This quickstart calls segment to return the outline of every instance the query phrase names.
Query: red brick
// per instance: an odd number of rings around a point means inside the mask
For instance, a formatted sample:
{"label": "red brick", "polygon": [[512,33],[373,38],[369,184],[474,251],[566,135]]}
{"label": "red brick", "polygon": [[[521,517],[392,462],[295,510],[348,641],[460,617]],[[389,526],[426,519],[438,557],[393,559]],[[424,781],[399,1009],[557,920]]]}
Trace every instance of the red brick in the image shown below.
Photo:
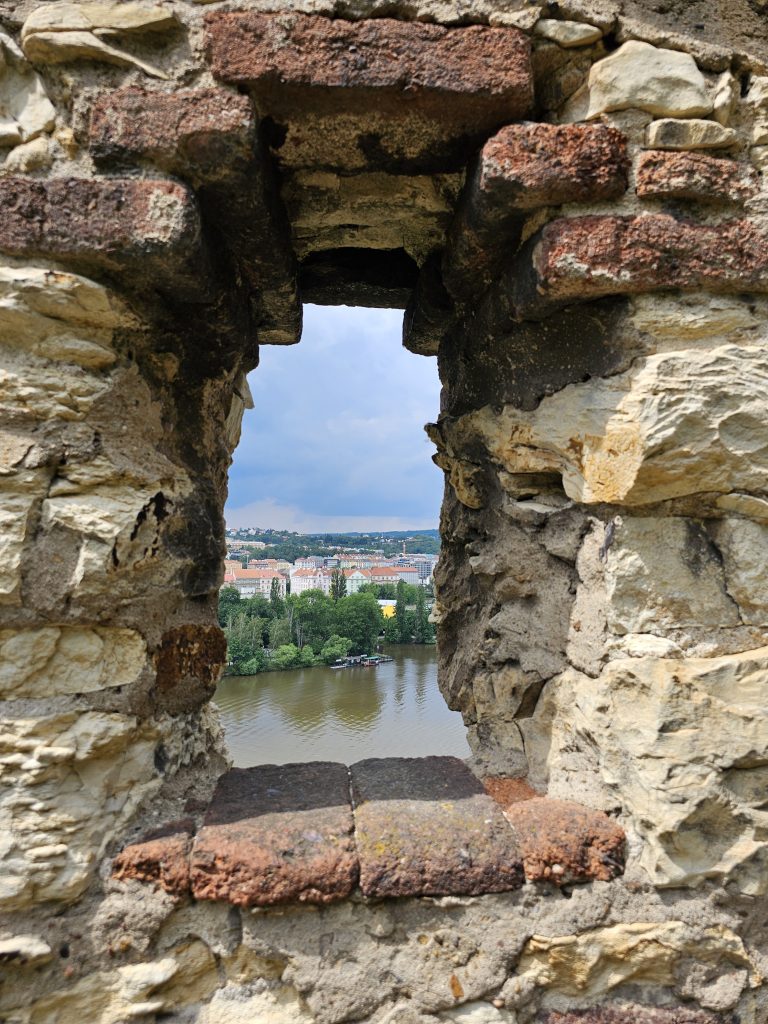
{"label": "red brick", "polygon": [[145,159],[175,173],[197,174],[206,180],[226,177],[252,157],[255,134],[255,119],[249,98],[223,88],[181,89],[171,93],[132,87],[101,96],[93,108],[90,130],[90,148],[97,160]]}
{"label": "red brick", "polygon": [[478,284],[487,286],[510,251],[517,246],[526,211],[545,206],[615,199],[627,190],[629,164],[624,136],[616,129],[601,125],[572,125],[525,124],[506,126],[486,143],[470,176],[449,234],[449,241],[444,267],[446,286],[458,298],[476,295]]}
{"label": "red brick", "polygon": [[159,180],[62,178],[43,181],[21,178],[0,179],[0,251],[18,257],[40,255],[80,265],[118,270],[128,261],[139,261],[155,255],[185,260],[197,254],[200,228],[196,203],[190,191],[179,183]]}
{"label": "red brick", "polygon": [[641,154],[637,168],[637,194],[643,198],[670,198],[708,202],[727,202],[742,203],[758,191],[758,174],[751,166],[726,158],[719,158],[700,153],[659,151],[653,150]]}
{"label": "red brick", "polygon": [[318,167],[320,163],[345,165],[354,149],[364,165],[387,170],[393,160],[412,168],[459,168],[466,160],[470,148],[502,125],[525,116],[534,102],[529,40],[518,29],[475,26],[456,28],[382,18],[350,21],[294,13],[272,14],[216,11],[206,15],[206,50],[214,75],[222,81],[250,88],[260,112],[288,128],[288,140],[280,147],[280,160]]}
{"label": "red brick", "polygon": [[625,835],[622,829],[606,815],[575,803],[539,797],[517,801],[506,805],[504,814],[516,831],[527,882],[547,881],[557,884],[595,880],[608,881],[622,873],[625,859]]}
{"label": "red brick", "polygon": [[115,858],[112,870],[112,877],[122,880],[134,879],[143,882],[156,884],[167,892],[176,895],[186,895],[190,890],[189,858],[195,822],[187,818],[166,825],[148,834],[136,843],[126,846]]}
{"label": "red brick", "polygon": [[292,902],[329,903],[349,896],[357,881],[358,865],[353,838],[353,822],[347,768],[339,763],[314,762],[310,763],[231,770],[220,779],[192,851],[191,874],[193,897],[203,900],[222,900],[238,906],[268,906]]}
{"label": "red brick", "polygon": [[538,315],[549,306],[610,295],[641,293],[670,288],[686,290],[707,289],[720,292],[768,292],[768,237],[748,220],[733,220],[714,225],[703,225],[660,214],[633,217],[593,216],[556,220],[546,227],[527,251],[527,258],[532,260],[532,279],[525,280],[525,269],[517,266],[511,283],[516,292],[515,302],[519,315]]}
{"label": "red brick", "polygon": [[371,759],[354,764],[350,769],[355,810],[356,838],[360,861],[360,886],[365,896],[380,897],[432,895],[472,895],[516,889],[523,881],[519,852],[513,833],[499,809],[461,760],[451,757]]}

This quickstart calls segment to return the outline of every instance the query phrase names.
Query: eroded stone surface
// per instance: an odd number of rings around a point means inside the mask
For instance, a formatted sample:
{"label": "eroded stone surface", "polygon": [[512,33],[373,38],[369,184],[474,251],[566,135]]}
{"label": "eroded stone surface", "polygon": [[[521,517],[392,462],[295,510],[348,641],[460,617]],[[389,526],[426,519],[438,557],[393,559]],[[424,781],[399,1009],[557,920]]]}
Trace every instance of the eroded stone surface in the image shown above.
{"label": "eroded stone surface", "polygon": [[614,1005],[598,1006],[585,1010],[577,1010],[565,1012],[551,1011],[541,1014],[539,1018],[541,1024],[721,1024],[721,1019],[707,1011],[677,1007],[658,1007],[624,1003]]}
{"label": "eroded stone surface", "polygon": [[757,175],[750,166],[726,159],[718,159],[701,154],[650,152],[641,155],[637,169],[637,194],[642,198],[668,197],[703,202],[744,202],[757,192],[759,184]]}
{"label": "eroded stone surface", "polygon": [[522,855],[526,880],[530,882],[546,880],[555,884],[596,880],[607,881],[622,873],[625,855],[625,838],[623,830],[606,815],[571,802],[536,797],[506,805],[503,813],[515,830]]}
{"label": "eroded stone surface", "polygon": [[207,17],[207,52],[215,76],[225,81],[249,87],[261,111],[291,126],[279,157],[288,164],[307,164],[307,128],[312,124],[312,163],[317,166],[378,164],[379,168],[405,171],[416,165],[453,170],[457,145],[466,159],[466,145],[507,122],[525,115],[533,102],[528,39],[516,29],[475,26],[454,29],[384,18],[355,23],[294,14],[278,17],[251,12],[217,12]]}
{"label": "eroded stone surface", "polygon": [[113,863],[112,876],[120,880],[132,879],[156,884],[170,894],[179,896],[186,895],[190,889],[190,876],[189,859],[194,831],[193,819],[181,819],[147,834],[138,841],[127,846],[118,854]]}
{"label": "eroded stone surface", "polygon": [[[762,231],[751,221],[729,221],[713,226],[678,220],[662,213],[635,217],[594,216],[558,220],[547,226],[532,251],[534,278],[531,289],[552,302],[560,303],[615,294],[629,294],[672,287],[688,290],[703,288],[725,292],[768,291],[768,249]],[[538,299],[523,293],[521,309],[535,308]]]}
{"label": "eroded stone surface", "polygon": [[510,829],[494,802],[485,793],[482,786],[459,759],[448,757],[371,759],[354,764],[350,770],[355,811],[356,839],[360,860],[360,886],[365,896],[461,895],[500,892],[518,887],[522,882],[520,853]]}
{"label": "eroded stone surface", "polygon": [[295,901],[324,904],[349,896],[357,880],[357,858],[352,836],[353,828],[347,766],[326,762],[313,762],[303,765],[263,766],[253,769],[233,769],[221,778],[203,825],[194,842],[191,860],[192,893],[199,900],[223,900],[239,906],[266,906]]}
{"label": "eroded stone surface", "polygon": [[478,284],[488,284],[501,263],[515,247],[520,237],[525,212],[540,207],[618,198],[627,188],[628,163],[625,140],[619,131],[603,126],[526,124],[506,126],[485,144],[468,182],[449,236],[449,246],[444,265],[445,280],[450,290],[460,296],[476,295]]}
{"label": "eroded stone surface", "polygon": [[710,120],[669,118],[652,122],[647,128],[647,145],[652,148],[674,150],[726,149],[734,146],[738,141],[738,136],[735,131]]}

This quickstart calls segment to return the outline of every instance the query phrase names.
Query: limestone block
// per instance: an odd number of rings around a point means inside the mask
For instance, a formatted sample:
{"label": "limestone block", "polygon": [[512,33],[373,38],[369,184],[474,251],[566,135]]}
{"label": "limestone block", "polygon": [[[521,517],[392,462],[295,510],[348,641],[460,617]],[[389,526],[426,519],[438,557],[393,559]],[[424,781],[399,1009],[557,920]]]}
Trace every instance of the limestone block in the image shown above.
{"label": "limestone block", "polygon": [[698,928],[682,921],[671,920],[660,922],[638,922],[591,929],[581,934],[552,936],[534,935],[527,943],[517,969],[519,978],[532,980],[537,986],[546,987],[548,991],[581,998],[600,996],[618,986],[632,983],[650,985],[655,991],[661,986],[675,987],[676,967],[687,958],[717,966],[724,972],[735,966],[743,970],[744,976],[741,988],[758,985],[762,980],[741,939],[727,927]]}
{"label": "limestone block", "polygon": [[[697,886],[706,878],[729,879],[740,891],[755,895],[768,892],[768,865],[763,808],[768,750],[768,725],[764,712],[768,682],[768,648],[716,658],[673,659],[650,657],[610,661],[596,680],[570,670],[547,686],[549,697],[541,701],[533,720],[525,724],[526,746],[538,783],[549,777],[550,791],[577,790],[598,783],[622,808],[622,823],[638,837],[639,862],[656,886]],[[573,751],[599,749],[599,761],[588,760],[598,777],[589,780]]]}
{"label": "limestone block", "polygon": [[[23,554],[29,518],[46,489],[48,474],[43,470],[30,470],[15,472],[11,471],[7,475],[0,472],[0,605],[20,603],[21,571]],[[31,439],[3,433],[0,437],[0,452],[7,453],[9,448],[8,437],[15,443],[16,453],[12,458],[20,460],[32,446]],[[2,384],[0,378],[0,403]]]}
{"label": "limestone block", "polygon": [[37,936],[26,934],[19,934],[7,939],[0,940],[0,963],[15,965],[38,965],[53,959],[53,952],[48,944]]}
{"label": "limestone block", "polygon": [[695,119],[681,120],[673,118],[665,118],[652,122],[647,128],[646,143],[649,148],[676,150],[719,149],[732,147],[739,141],[735,131],[710,120]]}
{"label": "limestone block", "polygon": [[55,121],[55,109],[48,98],[42,80],[24,58],[11,38],[0,31],[0,147],[27,142],[52,129]]}
{"label": "limestone block", "polygon": [[757,110],[768,110],[768,77],[758,76],[751,77],[749,90],[747,94],[746,101]]}
{"label": "limestone block", "polygon": [[18,911],[37,901],[71,901],[86,888],[105,848],[135,812],[140,803],[160,786],[163,777],[155,766],[155,752],[162,743],[166,774],[172,774],[179,766],[203,755],[208,756],[218,737],[218,726],[209,709],[185,718],[166,716],[142,722],[131,716],[98,712],[70,712],[34,718],[4,718],[0,723],[0,875],[0,908]]}
{"label": "limestone block", "polygon": [[713,101],[714,106],[713,117],[720,125],[727,126],[740,95],[740,85],[738,79],[729,71],[724,71],[717,80]]}
{"label": "limestone block", "polygon": [[738,608],[727,591],[720,555],[700,525],[693,520],[681,518],[624,518],[615,531],[614,540],[605,561],[607,625],[614,634],[637,633],[664,634],[670,630],[688,627],[707,626],[713,629],[735,627],[741,623]]}
{"label": "limestone block", "polygon": [[46,137],[39,137],[15,147],[7,157],[1,169],[3,174],[25,174],[35,170],[48,169],[53,162],[53,156],[50,139]]}
{"label": "limestone block", "polygon": [[146,661],[146,645],[140,634],[132,630],[122,629],[50,626],[39,629],[13,630],[0,630],[0,693],[3,699],[38,698],[96,691],[103,688],[130,685],[140,676]]}
{"label": "limestone block", "polygon": [[768,621],[768,525],[764,522],[753,522],[747,519],[728,518],[711,524],[711,531],[722,556],[727,589],[731,597],[738,605],[742,620],[747,624],[764,626]]}
{"label": "limestone block", "polygon": [[625,43],[614,53],[593,65],[588,79],[589,105],[586,117],[590,119],[611,111],[637,108],[662,117],[694,117],[710,113],[713,108],[704,77],[690,54],[654,47],[647,43],[633,40]]}
{"label": "limestone block", "polygon": [[758,319],[748,303],[738,298],[699,293],[676,296],[662,293],[633,297],[631,321],[637,329],[651,336],[662,344],[666,342],[678,347],[688,341],[718,337],[725,338],[733,334],[753,329],[758,326]]}
{"label": "limestone block", "polygon": [[160,69],[141,60],[132,54],[108,43],[105,38],[123,35],[131,36],[148,32],[167,32],[177,24],[175,16],[162,6],[130,1],[96,0],[96,2],[74,3],[61,3],[54,6],[44,5],[33,11],[26,20],[22,29],[21,41],[24,53],[31,61],[41,63],[62,63],[80,59],[89,59],[137,68],[152,76],[165,79],[169,76]]}
{"label": "limestone block", "polygon": [[768,358],[761,350],[725,344],[709,349],[666,352],[637,361],[629,372],[568,387],[544,399],[534,411],[526,414],[508,405],[499,413],[487,408],[441,425],[441,431],[456,451],[480,440],[500,468],[514,474],[562,473],[564,489],[571,499],[585,502],[648,503],[701,492],[762,491],[768,462],[768,437],[764,429],[768,384]]}
{"label": "limestone block", "polygon": [[535,24],[534,30],[535,34],[553,42],[564,48],[578,47],[588,45],[601,39],[603,34],[600,28],[582,22],[564,21],[543,18]]}
{"label": "limestone block", "polygon": [[750,165],[733,160],[712,157],[701,153],[685,153],[652,151],[641,154],[636,173],[636,191],[641,198],[669,198],[721,203],[726,202],[743,203],[759,190],[759,177]]}

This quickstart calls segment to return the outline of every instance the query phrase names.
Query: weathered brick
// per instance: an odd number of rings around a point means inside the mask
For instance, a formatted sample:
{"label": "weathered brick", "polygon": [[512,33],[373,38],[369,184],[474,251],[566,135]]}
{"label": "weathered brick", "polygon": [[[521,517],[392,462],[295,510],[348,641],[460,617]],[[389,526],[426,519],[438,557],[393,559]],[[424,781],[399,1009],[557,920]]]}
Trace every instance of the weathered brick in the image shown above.
{"label": "weathered brick", "polygon": [[444,267],[446,285],[457,298],[476,295],[478,284],[488,285],[509,252],[517,246],[526,211],[545,206],[615,199],[627,190],[629,165],[625,137],[616,129],[601,125],[574,125],[524,124],[506,126],[485,144],[470,175],[450,232]]}
{"label": "weathered brick", "polygon": [[83,266],[119,270],[126,264],[159,255],[173,264],[193,258],[199,253],[200,229],[197,206],[190,190],[176,182],[160,180],[62,178],[43,181],[24,178],[0,179],[0,251],[18,257],[39,255]]}
{"label": "weathered brick", "polygon": [[252,296],[260,343],[288,344],[298,341],[301,331],[301,305],[297,287],[297,269],[291,241],[290,228],[279,194],[267,145],[258,133],[250,99],[226,88],[183,89],[170,93],[131,87],[100,97],[93,110],[90,132],[90,148],[97,163],[110,166],[146,160],[199,186],[202,213],[215,228],[217,236],[225,241]]}
{"label": "weathered brick", "polygon": [[360,887],[366,896],[468,895],[505,891],[519,887],[523,881],[520,856],[512,831],[498,808],[462,761],[452,757],[369,759],[353,765],[350,770],[355,811],[356,837],[360,861]]}
{"label": "weathered brick", "polygon": [[618,1003],[614,1005],[604,1005],[586,1009],[562,1012],[554,1011],[542,1011],[536,1019],[537,1024],[726,1024],[734,1020],[730,1014],[724,1018],[704,1010],[682,1007],[657,1007],[626,1003]]}
{"label": "weathered brick", "polygon": [[446,98],[464,103],[467,112],[513,118],[523,116],[531,106],[532,96],[529,44],[524,34],[516,29],[479,26],[449,29],[438,25],[387,19],[368,19],[356,22],[299,14],[274,15],[246,11],[211,13],[207,18],[207,52],[215,76],[235,84],[251,86],[267,93],[279,84],[282,89],[319,89],[346,102],[349,98],[364,106],[385,103],[396,113],[414,106],[437,117],[446,113]]}
{"label": "weathered brick", "polygon": [[190,817],[167,824],[145,835],[137,842],[126,846],[115,858],[112,870],[112,877],[122,880],[134,879],[143,882],[156,884],[167,892],[176,895],[186,895],[190,890],[189,856],[195,824]]}
{"label": "weathered brick", "polygon": [[643,198],[671,198],[691,200],[702,202],[727,202],[742,203],[758,191],[758,174],[750,165],[725,158],[719,158],[699,153],[655,151],[641,153],[637,168],[636,193]]}
{"label": "weathered brick", "polygon": [[525,249],[510,279],[518,315],[539,316],[555,305],[610,295],[641,293],[670,288],[685,290],[706,289],[718,292],[768,292],[768,239],[750,220],[741,219],[708,226],[662,214],[641,216],[591,216],[556,220],[547,226]]}
{"label": "weathered brick", "polygon": [[523,859],[523,864],[527,881],[548,881],[558,884],[582,881],[608,881],[622,873],[625,859],[625,835],[622,829],[606,815],[575,803],[541,797],[515,801],[505,807],[505,816],[515,829]]}
{"label": "weathered brick", "polygon": [[[471,147],[501,125],[525,116],[534,102],[529,40],[518,29],[475,26],[456,28],[382,18],[354,22],[295,13],[273,14],[216,11],[207,16],[206,52],[216,78],[251,89],[260,111],[288,128],[280,149],[281,161],[315,166],[347,163],[355,154],[364,166],[383,168],[398,160],[402,166],[461,167]],[[306,150],[304,159],[295,148]]]}
{"label": "weathered brick", "polygon": [[268,765],[250,769],[233,769],[221,777],[192,850],[191,865],[192,893],[197,899],[226,901],[238,906],[267,906],[296,901],[324,904],[349,896],[357,881],[358,865],[354,842],[347,768],[341,764],[325,762],[280,766]]}
{"label": "weathered brick", "polygon": [[249,98],[223,88],[181,89],[172,93],[129,87],[100,97],[93,108],[90,129],[90,148],[96,160],[125,162],[126,158],[148,160],[171,172],[197,176],[207,181],[229,176],[252,157],[256,128],[252,107]]}

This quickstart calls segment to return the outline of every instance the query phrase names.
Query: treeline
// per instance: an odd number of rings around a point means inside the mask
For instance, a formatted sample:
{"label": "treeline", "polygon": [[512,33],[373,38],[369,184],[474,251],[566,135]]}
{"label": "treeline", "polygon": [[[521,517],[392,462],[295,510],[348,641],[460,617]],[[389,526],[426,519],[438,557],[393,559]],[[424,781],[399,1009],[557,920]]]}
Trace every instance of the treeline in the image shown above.
{"label": "treeline", "polygon": [[413,535],[411,540],[404,537],[361,537],[356,535],[334,534],[307,535],[284,533],[270,533],[256,536],[238,532],[228,534],[230,541],[243,540],[263,540],[268,546],[263,549],[252,549],[252,557],[282,558],[292,562],[297,558],[312,555],[328,557],[338,554],[340,549],[348,548],[364,551],[383,551],[383,557],[398,555],[402,552],[402,541],[406,539],[406,549],[411,552],[417,551],[426,554],[440,554],[440,539],[436,531]]}
{"label": "treeline", "polygon": [[350,654],[372,653],[380,639],[390,643],[434,643],[434,628],[430,622],[423,588],[401,582],[396,589],[395,616],[385,618],[377,602],[379,588],[373,585],[365,585],[359,593],[346,595],[338,584],[331,597],[318,590],[311,590],[282,599],[274,587],[270,599],[260,596],[243,599],[235,588],[222,588],[219,599],[219,621],[227,638],[227,670],[228,674],[251,675],[266,671],[332,663]]}

